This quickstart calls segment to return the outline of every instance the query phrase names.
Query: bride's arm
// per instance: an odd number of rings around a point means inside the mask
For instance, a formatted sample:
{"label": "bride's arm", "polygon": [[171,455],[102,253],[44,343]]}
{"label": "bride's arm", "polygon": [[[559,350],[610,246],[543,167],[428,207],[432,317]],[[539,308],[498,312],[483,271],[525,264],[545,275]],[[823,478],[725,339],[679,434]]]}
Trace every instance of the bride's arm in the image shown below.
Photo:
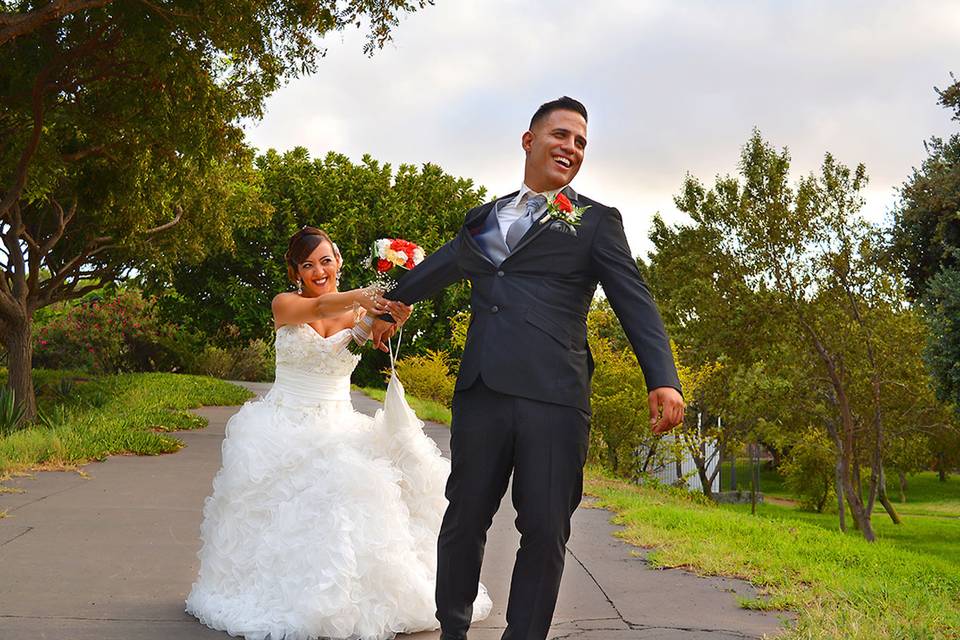
{"label": "bride's arm", "polygon": [[382,314],[390,309],[390,305],[374,289],[366,288],[342,292],[329,293],[313,298],[306,298],[290,291],[276,295],[272,302],[272,310],[276,326],[306,323],[340,315],[358,305],[373,315]]}

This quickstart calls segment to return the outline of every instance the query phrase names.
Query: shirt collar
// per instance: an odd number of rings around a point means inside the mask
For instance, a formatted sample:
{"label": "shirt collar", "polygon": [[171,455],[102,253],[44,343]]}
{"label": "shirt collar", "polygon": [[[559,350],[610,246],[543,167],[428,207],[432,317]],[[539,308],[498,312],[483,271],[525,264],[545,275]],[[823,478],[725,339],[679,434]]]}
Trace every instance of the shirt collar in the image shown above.
{"label": "shirt collar", "polygon": [[[571,201],[577,200],[577,193],[569,184],[560,189],[544,192],[540,194],[545,196],[548,203],[553,201],[557,194],[562,191]],[[511,203],[512,206],[518,207],[527,195],[536,193],[523,182],[521,188]]]}

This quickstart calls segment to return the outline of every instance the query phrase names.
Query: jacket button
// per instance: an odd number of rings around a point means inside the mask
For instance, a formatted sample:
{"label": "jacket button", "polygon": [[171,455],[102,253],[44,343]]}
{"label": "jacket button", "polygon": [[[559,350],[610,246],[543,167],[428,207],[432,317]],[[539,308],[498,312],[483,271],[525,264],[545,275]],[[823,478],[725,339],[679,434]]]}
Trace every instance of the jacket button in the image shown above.
{"label": "jacket button", "polygon": [[491,312],[494,313],[498,313],[499,309],[500,308],[496,305],[495,305],[491,307]]}
{"label": "jacket button", "polygon": [[495,274],[499,277],[503,277],[505,275],[504,271],[500,270]]}

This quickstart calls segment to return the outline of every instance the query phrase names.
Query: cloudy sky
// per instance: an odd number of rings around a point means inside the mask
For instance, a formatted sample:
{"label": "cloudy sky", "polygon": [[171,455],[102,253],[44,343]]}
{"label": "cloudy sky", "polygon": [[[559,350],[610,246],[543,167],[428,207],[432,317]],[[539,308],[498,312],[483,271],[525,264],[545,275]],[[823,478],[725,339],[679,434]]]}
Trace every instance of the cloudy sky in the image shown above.
{"label": "cloudy sky", "polygon": [[950,72],[960,73],[960,1],[838,1],[546,0],[436,0],[436,5],[405,17],[387,47],[370,58],[362,53],[364,33],[355,30],[326,38],[328,53],[315,74],[289,83],[269,100],[265,119],[247,128],[251,142],[261,150],[305,146],[317,157],[333,149],[357,160],[365,153],[390,164],[436,162],[448,173],[470,178],[496,196],[517,189],[522,179],[521,135],[538,104],[563,94],[579,98],[589,109],[588,151],[574,187],[597,200],[620,208],[634,253],[646,254],[651,217],[658,211],[670,222],[683,219],[672,203],[687,171],[712,184],[713,176],[735,172],[739,151],[755,126],[777,147],[789,147],[796,176],[815,170],[828,150],[847,165],[864,162],[871,178],[865,215],[881,221],[896,201],[896,189],[924,157],[923,139],[960,129],[936,103],[934,88],[950,84]]}

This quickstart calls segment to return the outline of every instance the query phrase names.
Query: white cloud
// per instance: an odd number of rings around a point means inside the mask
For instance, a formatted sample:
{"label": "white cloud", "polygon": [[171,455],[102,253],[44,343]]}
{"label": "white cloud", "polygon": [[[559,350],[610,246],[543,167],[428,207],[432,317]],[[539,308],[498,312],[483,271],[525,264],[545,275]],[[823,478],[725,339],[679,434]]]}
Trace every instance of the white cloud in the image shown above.
{"label": "white cloud", "polygon": [[437,5],[408,16],[395,32],[395,42],[370,59],[362,55],[363,33],[349,32],[329,39],[329,52],[313,76],[293,81],[270,99],[265,120],[249,128],[251,141],[261,149],[305,146],[316,156],[335,149],[357,159],[364,153],[394,164],[434,162],[453,174],[472,178],[495,195],[515,189],[523,176],[519,138],[537,104],[565,93],[580,98],[590,109],[589,146],[585,164],[575,184],[580,191],[621,209],[633,250],[639,254],[650,249],[646,236],[653,213],[659,210],[669,222],[681,218],[671,202],[687,171],[711,184],[715,175],[735,172],[740,148],[756,125],[773,145],[790,147],[796,177],[817,169],[826,150],[848,165],[864,162],[871,177],[866,214],[878,220],[894,203],[894,190],[923,158],[923,139],[957,129],[936,102],[933,86],[945,86],[960,51],[960,2],[746,2],[608,0],[604,1],[437,0]]}

